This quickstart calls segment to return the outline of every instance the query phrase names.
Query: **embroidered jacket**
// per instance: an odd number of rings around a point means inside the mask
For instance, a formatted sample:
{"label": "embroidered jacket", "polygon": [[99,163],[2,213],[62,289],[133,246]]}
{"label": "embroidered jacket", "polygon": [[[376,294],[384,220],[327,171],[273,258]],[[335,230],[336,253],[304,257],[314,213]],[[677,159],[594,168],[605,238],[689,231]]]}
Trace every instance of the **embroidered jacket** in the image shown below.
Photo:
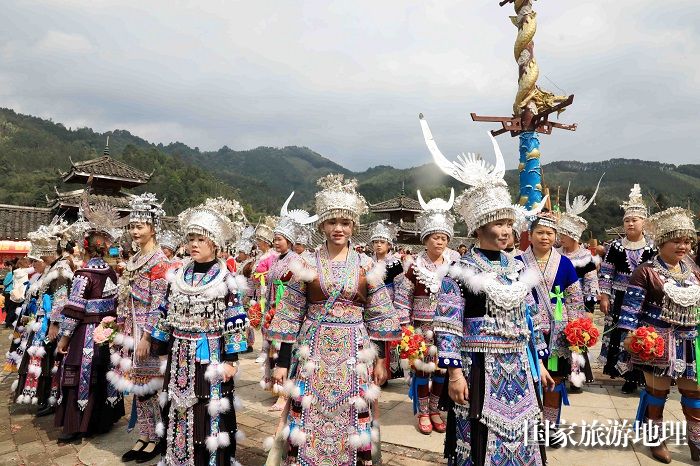
{"label": "embroidered jacket", "polygon": [[641,264],[650,261],[656,254],[656,248],[649,242],[643,248],[637,249],[626,249],[623,244],[622,240],[616,239],[611,244],[601,265],[599,276],[600,291],[612,297],[615,290],[624,292],[628,285],[630,277],[636,268]]}

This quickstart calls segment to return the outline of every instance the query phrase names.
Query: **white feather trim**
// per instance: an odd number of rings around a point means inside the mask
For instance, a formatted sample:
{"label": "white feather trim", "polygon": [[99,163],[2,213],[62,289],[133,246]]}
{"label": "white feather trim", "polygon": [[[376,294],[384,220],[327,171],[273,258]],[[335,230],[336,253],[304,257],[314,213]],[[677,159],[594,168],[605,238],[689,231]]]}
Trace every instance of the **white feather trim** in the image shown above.
{"label": "white feather trim", "polygon": [[287,425],[285,425],[281,432],[281,435],[284,440],[286,440],[289,438],[290,432],[290,427],[287,423]]}
{"label": "white feather trim", "polygon": [[304,445],[306,441],[306,434],[300,427],[296,427],[290,432],[289,437],[290,443],[293,445],[300,446]]}
{"label": "white feather trim", "polygon": [[233,398],[233,405],[235,410],[240,411],[242,408],[243,407],[242,402],[240,397],[234,395]]}
{"label": "white feather trim", "polygon": [[540,279],[540,272],[534,268],[525,268],[521,273],[518,280],[529,288],[533,288],[539,283]]}
{"label": "white feather trim", "polygon": [[111,363],[114,367],[117,367],[120,363],[121,359],[121,355],[117,352],[115,352],[110,355],[110,359]]}
{"label": "white feather trim", "polygon": [[315,398],[313,395],[307,394],[302,398],[302,402],[301,402],[303,410],[304,409],[308,409],[312,406],[311,405],[315,403]]}
{"label": "white feather trim", "polygon": [[235,436],[236,442],[240,442],[245,440],[246,439],[246,435],[244,431],[240,430],[237,430],[235,434]]}
{"label": "white feather trim", "polygon": [[38,397],[32,397],[31,400],[31,404],[36,405],[38,404]]}
{"label": "white feather trim", "polygon": [[155,432],[157,436],[161,438],[164,437],[165,433],[165,427],[163,422],[161,421],[159,422],[158,422],[155,428]]}
{"label": "white feather trim", "polygon": [[361,440],[359,435],[357,434],[351,434],[349,437],[349,442],[350,446],[354,449],[356,449],[360,448],[361,444]]}
{"label": "white feather trim", "polygon": [[364,363],[357,363],[355,367],[355,372],[361,377],[366,377],[368,374],[368,368],[366,364]]}
{"label": "white feather trim", "polygon": [[134,347],[134,338],[130,336],[124,336],[123,345],[126,349],[133,349]]}
{"label": "white feather trim", "polygon": [[122,358],[119,363],[119,366],[121,370],[126,372],[130,370],[132,366],[132,362],[131,359],[127,358]]}
{"label": "white feather trim", "polygon": [[570,376],[569,378],[572,384],[577,387],[581,387],[585,381],[585,374],[582,372],[573,372]]}
{"label": "white feather trim", "polygon": [[367,272],[366,271],[365,277],[368,284],[375,287],[380,286],[384,281],[386,274],[386,264],[383,260],[375,263],[373,267]]}
{"label": "white feather trim", "polygon": [[361,397],[357,396],[359,397],[353,397],[353,399],[351,399],[351,402],[355,407],[357,411],[362,412],[366,411],[368,409],[368,405],[366,401]]}
{"label": "white feather trim", "polygon": [[289,269],[296,278],[300,281],[305,282],[309,282],[314,280],[317,276],[316,271],[312,268],[306,265],[303,260],[292,260],[289,264]]}
{"label": "white feather trim", "polygon": [[161,407],[165,407],[166,403],[167,405],[168,397],[168,393],[165,391],[163,391],[158,394],[159,399],[159,403]]}
{"label": "white feather trim", "polygon": [[218,441],[218,447],[220,448],[224,448],[230,445],[230,435],[227,431],[223,431],[218,433],[217,437]]}
{"label": "white feather trim", "polygon": [[263,450],[267,452],[271,450],[274,445],[275,441],[274,437],[270,436],[267,436],[263,441]]}
{"label": "white feather trim", "polygon": [[366,447],[370,445],[371,441],[371,436],[369,432],[365,431],[363,431],[359,436],[360,446],[362,447]]}
{"label": "white feather trim", "polygon": [[227,274],[225,278],[225,282],[228,290],[232,293],[236,293],[239,291],[238,288],[238,284],[234,275],[230,274]]}
{"label": "white feather trim", "polygon": [[316,364],[313,360],[309,360],[304,363],[303,369],[307,374],[307,376],[310,376],[316,369]]}
{"label": "white feather trim", "polygon": [[167,271],[165,276],[167,281],[172,284],[175,280],[176,276],[176,272],[175,268],[172,268]]}
{"label": "white feather trim", "polygon": [[122,346],[124,343],[124,339],[125,337],[123,333],[117,333],[114,338],[113,341],[114,344],[120,346]]}
{"label": "white feather trim", "polygon": [[365,391],[364,396],[365,399],[369,401],[374,401],[378,399],[381,394],[381,390],[380,387],[375,384],[371,383]]}
{"label": "white feather trim", "polygon": [[206,438],[205,444],[208,451],[212,453],[218,449],[218,440],[216,435],[211,435]]}
{"label": "white feather trim", "polygon": [[373,343],[369,345],[358,352],[358,359],[363,362],[369,364],[373,363],[378,356],[378,352]]}
{"label": "white feather trim", "polygon": [[168,360],[167,359],[163,359],[160,363],[160,368],[159,370],[161,374],[165,374],[167,367]]}
{"label": "white feather trim", "polygon": [[303,345],[299,346],[297,354],[298,354],[298,358],[304,360],[308,359],[310,355],[310,347],[307,345]]}
{"label": "white feather trim", "polygon": [[580,368],[584,368],[586,364],[586,362],[585,358],[582,354],[574,352],[572,352],[571,355],[572,363],[576,365]]}
{"label": "white feather trim", "polygon": [[380,432],[378,427],[372,427],[371,432],[371,441],[374,443],[379,443],[380,439]]}
{"label": "white feather trim", "polygon": [[46,355],[46,349],[42,346],[38,346],[35,355],[42,358]]}

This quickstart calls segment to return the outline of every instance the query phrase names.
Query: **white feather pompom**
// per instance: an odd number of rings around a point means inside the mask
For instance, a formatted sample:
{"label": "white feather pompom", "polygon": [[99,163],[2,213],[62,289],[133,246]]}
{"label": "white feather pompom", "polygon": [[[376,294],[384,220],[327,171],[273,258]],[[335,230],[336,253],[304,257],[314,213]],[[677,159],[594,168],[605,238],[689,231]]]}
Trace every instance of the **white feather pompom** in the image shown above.
{"label": "white feather pompom", "polygon": [[300,345],[298,349],[297,354],[299,359],[302,360],[307,360],[310,356],[310,349],[309,345]]}
{"label": "white feather pompom", "polygon": [[371,383],[365,391],[364,394],[364,398],[369,401],[373,401],[377,400],[380,396],[381,395],[381,391],[380,387],[375,384]]}
{"label": "white feather pompom", "polygon": [[234,395],[232,399],[233,399],[233,405],[235,410],[240,411],[243,407],[243,405],[240,397]]}
{"label": "white feather pompom", "polygon": [[354,449],[356,449],[360,448],[361,444],[361,440],[359,435],[357,434],[351,434],[349,437],[349,442],[350,446]]}
{"label": "white feather pompom", "polygon": [[372,286],[378,286],[382,284],[386,275],[386,263],[383,261],[378,261],[365,275],[366,281]]}
{"label": "white feather pompom", "polygon": [[367,411],[368,407],[368,405],[366,401],[361,397],[358,396],[356,397],[351,398],[351,402],[355,407],[358,412],[363,412]]}
{"label": "white feather pompom", "polygon": [[302,398],[302,402],[301,402],[303,410],[304,409],[308,409],[312,406],[311,405],[315,403],[315,398],[313,395],[307,394]]}
{"label": "white feather pompom", "polygon": [[162,409],[167,404],[168,400],[168,393],[165,391],[161,391],[158,396],[159,400],[159,404],[161,407]]}
{"label": "white feather pompom", "polygon": [[585,374],[582,372],[573,372],[570,376],[569,378],[572,384],[577,387],[581,387],[585,381]]}
{"label": "white feather pompom", "polygon": [[289,439],[291,444],[297,446],[301,446],[305,444],[306,440],[306,434],[300,427],[296,427],[289,433]]}
{"label": "white feather pompom", "polygon": [[368,369],[366,364],[364,363],[357,363],[355,367],[355,371],[359,377],[366,377],[368,374]]}
{"label": "white feather pompom", "polygon": [[159,368],[160,373],[164,375],[166,371],[167,367],[168,361],[167,359],[163,359],[160,363],[160,370]]}
{"label": "white feather pompom", "polygon": [[121,359],[122,359],[120,354],[117,352],[115,352],[111,354],[110,357],[111,364],[115,367],[119,366]]}
{"label": "white feather pompom", "polygon": [[428,329],[425,333],[425,338],[429,340],[432,340],[434,335],[433,331],[430,329]]}
{"label": "white feather pompom", "polygon": [[370,343],[370,345],[363,349],[358,352],[358,359],[363,362],[369,364],[373,363],[377,356],[378,356],[378,352],[374,345]]}
{"label": "white feather pompom", "polygon": [[227,432],[223,431],[218,433],[217,437],[218,441],[218,447],[220,448],[224,448],[229,446],[230,444],[230,434]]}
{"label": "white feather pompom", "polygon": [[522,271],[519,277],[518,281],[524,284],[529,288],[535,287],[540,281],[541,274],[538,270],[532,267],[528,267]]}
{"label": "white feather pompom", "polygon": [[58,366],[53,366],[51,370],[51,373],[52,375],[57,373],[58,369]]}
{"label": "white feather pompom", "polygon": [[207,437],[205,442],[207,450],[212,453],[216,451],[218,448],[218,440],[216,435],[211,435]]}
{"label": "white feather pompom", "polygon": [[315,362],[311,360],[307,360],[304,364],[303,368],[304,370],[307,374],[307,376],[310,376],[316,369],[316,364]]}
{"label": "white feather pompom", "polygon": [[19,380],[15,380],[12,384],[11,386],[11,390],[12,392],[16,391],[17,388],[19,384]]}
{"label": "white feather pompom", "polygon": [[285,425],[281,432],[281,435],[284,440],[287,440],[289,437],[290,431],[290,427],[287,423],[287,425]]}
{"label": "white feather pompom", "polygon": [[275,439],[271,436],[267,436],[263,441],[263,450],[266,451],[270,451],[274,445]]}
{"label": "white feather pompom", "polygon": [[133,349],[134,347],[134,338],[130,336],[125,336],[124,339],[123,346],[128,349]]}
{"label": "white feather pompom", "polygon": [[428,350],[429,355],[433,356],[437,355],[438,351],[437,347],[435,345],[431,345]]}
{"label": "white feather pompom", "polygon": [[165,433],[165,427],[163,422],[161,421],[162,422],[158,422],[155,428],[155,432],[157,436],[161,438],[164,437]]}
{"label": "white feather pompom", "polygon": [[572,352],[571,355],[572,363],[576,365],[580,368],[584,368],[586,364],[586,362],[585,357],[581,354],[576,352]]}
{"label": "white feather pompom", "polygon": [[241,442],[245,440],[246,439],[246,435],[244,431],[240,430],[237,430],[235,434],[236,443],[237,442]]}
{"label": "white feather pompom", "polygon": [[42,346],[38,347],[37,346],[36,355],[38,357],[42,357],[42,358],[46,355],[46,351],[44,347]]}
{"label": "white feather pompom", "polygon": [[50,396],[47,402],[48,402],[48,405],[52,407],[56,405],[57,401],[56,397],[54,396]]}
{"label": "white feather pompom", "polygon": [[117,333],[114,338],[113,341],[114,344],[120,346],[122,346],[124,343],[124,334],[120,333]]}
{"label": "white feather pompom", "polygon": [[127,358],[122,358],[119,364],[120,369],[125,372],[130,370],[132,366],[132,362],[131,359]]}

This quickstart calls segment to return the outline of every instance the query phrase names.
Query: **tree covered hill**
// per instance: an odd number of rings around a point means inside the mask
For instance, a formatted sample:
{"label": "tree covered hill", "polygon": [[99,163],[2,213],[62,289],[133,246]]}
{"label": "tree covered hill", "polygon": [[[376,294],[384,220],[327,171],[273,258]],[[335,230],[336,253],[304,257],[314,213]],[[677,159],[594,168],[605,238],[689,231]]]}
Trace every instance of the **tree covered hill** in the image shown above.
{"label": "tree covered hill", "polygon": [[[296,192],[294,207],[312,208],[317,178],[332,171],[358,178],[361,191],[370,203],[394,197],[403,191],[412,197],[419,188],[426,199],[435,196],[448,196],[450,186],[459,193],[464,186],[443,174],[431,163],[403,170],[383,165],[354,173],[306,147],[260,147],[245,151],[236,151],[225,146],[216,151],[201,151],[181,143],[154,144],[121,129],[102,134],[87,128],[69,129],[59,123],[17,113],[9,109],[0,109],[0,166],[3,181],[0,185],[0,203],[46,206],[46,196],[52,197],[55,184],[60,191],[77,188],[60,185],[59,171],[65,171],[70,167],[69,155],[75,162],[100,156],[109,134],[111,156],[154,175],[145,188],[166,199],[166,210],[170,216],[211,196],[220,195],[237,198],[245,204],[252,220],[264,213],[275,214],[292,189]],[[604,162],[557,161],[543,165],[545,184],[549,186],[553,200],[563,208],[567,184],[571,182],[572,195],[591,195],[601,174],[606,172],[596,202],[586,214],[594,235],[602,239],[605,228],[620,224],[620,202],[626,198],[633,183],[640,182],[646,202],[653,210],[674,205],[682,205],[696,212],[700,211],[700,165],[676,165],[632,159],[613,158]],[[512,170],[505,174],[514,200],[518,184],[518,171]]]}

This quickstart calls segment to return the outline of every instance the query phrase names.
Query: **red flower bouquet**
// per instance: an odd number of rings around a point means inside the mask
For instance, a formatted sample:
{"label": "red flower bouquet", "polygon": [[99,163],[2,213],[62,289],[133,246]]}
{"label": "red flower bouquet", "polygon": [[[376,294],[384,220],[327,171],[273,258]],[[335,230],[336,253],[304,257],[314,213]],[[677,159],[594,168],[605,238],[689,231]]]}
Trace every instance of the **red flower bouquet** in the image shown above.
{"label": "red flower bouquet", "polygon": [[427,352],[427,347],[425,339],[422,335],[416,333],[413,326],[407,326],[403,328],[401,340],[398,341],[398,346],[399,356],[402,361],[402,365],[409,366],[414,366],[416,360],[421,360]]}
{"label": "red flower bouquet", "polygon": [[630,335],[629,350],[643,361],[649,361],[662,356],[665,348],[665,342],[653,326],[643,326],[638,328]]}
{"label": "red flower bouquet", "polygon": [[590,348],[595,345],[600,335],[599,331],[593,323],[592,319],[585,317],[581,317],[568,323],[564,331],[566,337],[569,344],[569,348],[572,352],[579,353],[585,352]]}
{"label": "red flower bouquet", "polygon": [[251,326],[255,328],[259,328],[262,321],[262,310],[259,302],[255,302],[253,301],[248,309],[248,315],[249,321]]}

